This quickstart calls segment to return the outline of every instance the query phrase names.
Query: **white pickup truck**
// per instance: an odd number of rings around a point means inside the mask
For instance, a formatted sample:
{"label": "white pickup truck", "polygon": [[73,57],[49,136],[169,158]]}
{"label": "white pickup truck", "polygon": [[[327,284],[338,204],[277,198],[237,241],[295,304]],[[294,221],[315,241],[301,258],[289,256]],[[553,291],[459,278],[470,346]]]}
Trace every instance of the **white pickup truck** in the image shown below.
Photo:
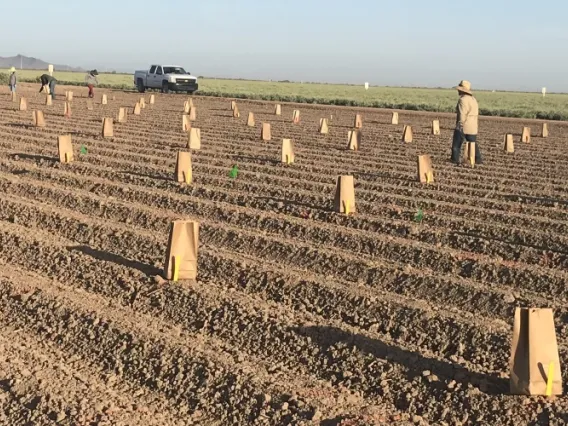
{"label": "white pickup truck", "polygon": [[159,89],[164,93],[171,91],[185,91],[191,94],[198,90],[197,78],[192,76],[181,67],[169,65],[152,65],[148,71],[135,71],[134,76],[134,83],[139,92],[143,93],[147,89]]}

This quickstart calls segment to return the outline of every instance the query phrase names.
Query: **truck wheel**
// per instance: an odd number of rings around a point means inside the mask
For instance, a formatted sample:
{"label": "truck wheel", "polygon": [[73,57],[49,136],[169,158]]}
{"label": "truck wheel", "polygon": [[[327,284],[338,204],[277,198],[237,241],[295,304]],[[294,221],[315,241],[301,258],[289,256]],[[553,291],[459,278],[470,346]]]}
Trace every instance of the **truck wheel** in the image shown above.
{"label": "truck wheel", "polygon": [[168,83],[167,81],[163,81],[162,86],[162,93],[168,93],[169,91],[168,87]]}
{"label": "truck wheel", "polygon": [[142,79],[138,79],[137,82],[137,89],[139,92],[140,93],[144,93],[145,91],[145,89],[144,84]]}

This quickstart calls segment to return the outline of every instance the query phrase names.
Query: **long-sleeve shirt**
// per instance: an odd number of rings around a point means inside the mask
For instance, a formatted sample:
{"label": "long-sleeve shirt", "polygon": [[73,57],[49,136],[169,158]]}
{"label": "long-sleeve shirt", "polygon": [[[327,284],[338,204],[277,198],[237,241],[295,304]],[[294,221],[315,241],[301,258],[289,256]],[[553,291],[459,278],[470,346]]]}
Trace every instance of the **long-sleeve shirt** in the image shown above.
{"label": "long-sleeve shirt", "polygon": [[461,95],[456,108],[457,119],[456,117],[456,126],[458,129],[462,129],[463,133],[467,135],[477,135],[478,131],[478,123],[479,109],[477,101],[472,95]]}
{"label": "long-sleeve shirt", "polygon": [[17,83],[17,77],[15,72],[14,72],[10,75],[9,84],[11,86],[15,86]]}
{"label": "long-sleeve shirt", "polygon": [[41,84],[43,85],[47,85],[52,81],[57,81],[55,78],[47,74],[43,74],[40,78]]}
{"label": "long-sleeve shirt", "polygon": [[85,76],[85,81],[87,84],[88,85],[94,85],[98,84],[98,80],[97,77],[89,73]]}

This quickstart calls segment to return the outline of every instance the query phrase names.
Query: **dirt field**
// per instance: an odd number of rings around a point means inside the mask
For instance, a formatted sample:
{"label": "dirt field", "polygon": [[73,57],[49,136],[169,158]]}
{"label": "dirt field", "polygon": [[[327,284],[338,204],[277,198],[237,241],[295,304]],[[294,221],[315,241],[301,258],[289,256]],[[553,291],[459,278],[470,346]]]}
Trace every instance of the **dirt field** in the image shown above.
{"label": "dirt field", "polygon": [[[193,186],[174,182],[175,153],[187,144],[180,117],[185,96],[156,94],[156,104],[134,117],[131,110],[139,95],[108,91],[109,105],[101,105],[98,91],[93,112],[86,109],[85,89],[73,88],[72,117],[63,117],[63,95],[48,108],[36,85],[21,85],[30,111],[20,112],[4,87],[0,88],[0,422],[4,425],[392,425],[562,425],[568,421],[567,400],[509,396],[509,355],[515,306],[553,307],[566,389],[568,289],[567,124],[549,123],[550,138],[540,138],[540,123],[516,120],[481,119],[480,139],[486,164],[474,169],[452,166],[448,161],[454,116],[441,116],[441,136],[430,136],[430,123],[437,115],[400,112],[400,126],[390,125],[390,111],[338,108],[301,105],[301,124],[292,124],[293,105],[284,104],[282,117],[274,116],[274,104],[239,100],[241,118],[232,118],[229,100],[194,97],[203,149],[193,152]],[[170,221],[189,217],[201,223],[198,281],[171,283],[161,279]],[[336,176],[353,173],[356,181],[357,214],[348,217],[332,212]],[[416,155],[433,154],[436,182],[427,186],[416,182]],[[359,152],[346,151],[347,135],[357,111],[363,113],[363,141]],[[57,160],[57,135],[72,133],[76,162],[62,165]],[[128,123],[115,125],[113,138],[101,139],[101,118],[115,117],[120,106],[129,107]],[[279,162],[282,137],[296,140],[296,164],[284,165]],[[43,129],[32,127],[32,109],[42,108],[48,125]],[[503,134],[514,133],[516,153],[503,152]],[[260,141],[261,121],[272,123],[272,142]],[[401,143],[402,124],[412,124],[415,142]],[[329,136],[317,133],[319,118],[332,116]],[[519,142],[522,125],[532,125],[533,140],[527,145]],[[255,112],[256,128],[245,126],[249,110]],[[228,176],[234,163],[240,171],[235,181]],[[421,223],[414,221],[419,209],[425,214]]]}

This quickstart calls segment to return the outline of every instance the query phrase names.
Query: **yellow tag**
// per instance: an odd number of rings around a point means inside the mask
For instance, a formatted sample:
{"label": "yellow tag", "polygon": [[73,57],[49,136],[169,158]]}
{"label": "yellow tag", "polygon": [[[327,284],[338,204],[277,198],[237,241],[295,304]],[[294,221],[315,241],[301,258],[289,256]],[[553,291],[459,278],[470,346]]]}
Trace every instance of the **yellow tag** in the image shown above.
{"label": "yellow tag", "polygon": [[180,263],[179,256],[174,256],[173,259],[174,266],[173,277],[173,281],[176,282],[179,280],[179,275]]}
{"label": "yellow tag", "polygon": [[286,162],[287,164],[291,164],[291,160],[290,155],[286,155]]}
{"label": "yellow tag", "polygon": [[548,397],[552,396],[553,379],[554,371],[554,362],[550,362],[548,370],[547,384],[546,391],[546,396]]}
{"label": "yellow tag", "polygon": [[191,170],[186,171],[188,172],[184,172],[185,180],[186,185],[191,183],[192,173],[191,175]]}
{"label": "yellow tag", "polygon": [[433,173],[430,171],[431,172],[427,172],[426,177],[426,181],[427,183],[431,183],[433,180]]}
{"label": "yellow tag", "polygon": [[344,202],[344,206],[345,214],[348,215],[349,215],[350,211],[350,203],[348,200]]}
{"label": "yellow tag", "polygon": [[65,162],[68,163],[70,162],[70,153],[66,152],[65,153]]}

